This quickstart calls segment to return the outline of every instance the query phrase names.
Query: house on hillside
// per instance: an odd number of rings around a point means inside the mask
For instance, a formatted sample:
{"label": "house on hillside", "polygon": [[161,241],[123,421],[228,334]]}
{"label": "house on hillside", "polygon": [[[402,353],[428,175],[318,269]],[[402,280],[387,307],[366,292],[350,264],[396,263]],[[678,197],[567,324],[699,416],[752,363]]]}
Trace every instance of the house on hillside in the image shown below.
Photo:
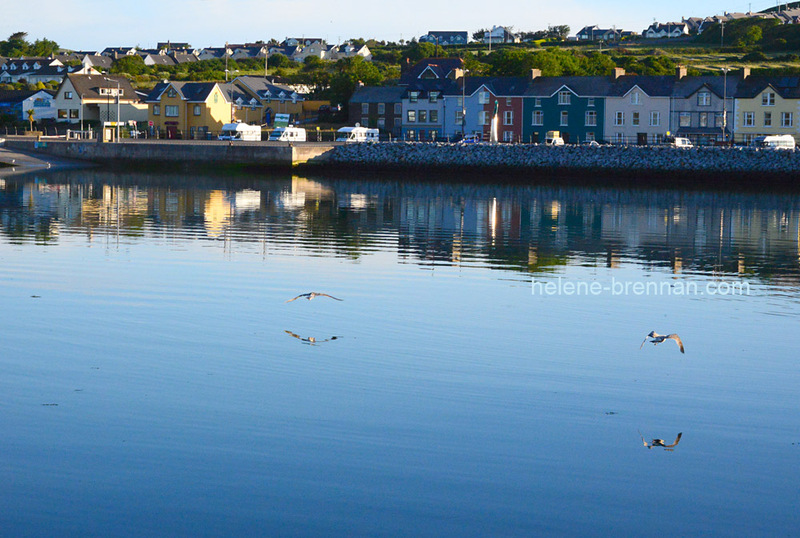
{"label": "house on hillside", "polygon": [[342,59],[360,56],[367,61],[372,61],[372,53],[366,44],[358,46],[348,42],[340,45],[331,47],[328,54],[328,59],[335,61]]}
{"label": "house on hillside", "polygon": [[[128,79],[121,76],[70,74],[64,78],[53,99],[53,105],[56,109],[56,117],[59,122],[77,123],[82,120],[99,121],[145,121],[147,117],[147,108],[140,100]],[[117,100],[119,100],[119,117],[117,117]]]}
{"label": "house on hillside", "polygon": [[429,31],[427,34],[420,37],[418,42],[425,43],[430,43],[439,46],[462,46],[468,44],[468,32],[464,31]]}
{"label": "house on hillside", "polygon": [[175,65],[175,61],[172,57],[165,54],[148,54],[143,57],[144,64],[148,66],[171,66]]}
{"label": "house on hillside", "polygon": [[602,29],[596,25],[583,27],[576,35],[576,39],[579,41],[617,41],[624,37],[631,34],[630,32],[626,32],[614,28],[610,29]]}
{"label": "house on hillside", "polygon": [[670,38],[677,38],[689,35],[689,27],[686,22],[677,23],[671,22],[666,24],[654,23],[642,32],[642,36],[647,39]]}
{"label": "house on hillside", "polygon": [[106,47],[99,55],[107,56],[115,60],[122,57],[135,55],[137,52],[137,47]]}
{"label": "house on hillside", "polygon": [[81,63],[86,67],[93,68],[99,71],[108,71],[111,67],[113,63],[113,59],[109,56],[97,55],[84,55],[81,59]]}
{"label": "house on hillside", "polygon": [[10,83],[25,82],[29,84],[53,82],[61,82],[65,75],[72,73],[77,74],[100,74],[89,67],[79,66],[64,66],[59,60],[36,58],[27,58],[25,59],[8,59],[0,68],[0,83]]}
{"label": "house on hillside", "polygon": [[499,26],[494,26],[491,30],[485,33],[482,41],[486,44],[518,43],[521,42],[519,38],[507,28]]}

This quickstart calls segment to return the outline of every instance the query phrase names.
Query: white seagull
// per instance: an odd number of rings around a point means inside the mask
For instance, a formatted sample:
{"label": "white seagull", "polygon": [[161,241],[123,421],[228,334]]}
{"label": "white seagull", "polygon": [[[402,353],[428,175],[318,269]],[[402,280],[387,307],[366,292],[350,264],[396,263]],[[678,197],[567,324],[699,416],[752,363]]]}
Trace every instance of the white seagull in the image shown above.
{"label": "white seagull", "polygon": [[675,440],[672,444],[667,445],[664,439],[653,439],[649,444],[645,439],[643,435],[639,431],[643,443],[646,448],[651,449],[655,447],[662,447],[666,450],[673,451],[675,446],[678,444],[682,436],[682,432],[678,434]]}
{"label": "white seagull", "polygon": [[649,337],[653,339],[649,341],[655,345],[662,343],[666,340],[675,340],[680,349],[681,353],[685,353],[683,343],[678,334],[661,335],[655,332],[656,331],[651,331],[645,338],[640,346],[640,350],[648,340]]}
{"label": "white seagull", "polygon": [[337,298],[325,293],[315,292],[311,292],[307,293],[301,294],[293,298],[286,301],[286,303],[294,301],[298,299],[304,298],[310,301],[316,297],[327,297],[333,299],[337,301],[344,301],[341,299]]}

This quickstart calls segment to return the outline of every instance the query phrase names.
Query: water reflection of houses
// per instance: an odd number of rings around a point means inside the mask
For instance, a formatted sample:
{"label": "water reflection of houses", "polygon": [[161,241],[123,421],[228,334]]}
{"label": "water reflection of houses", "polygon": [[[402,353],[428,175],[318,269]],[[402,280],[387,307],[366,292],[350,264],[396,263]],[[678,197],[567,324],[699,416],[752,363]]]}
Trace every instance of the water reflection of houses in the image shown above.
{"label": "water reflection of houses", "polygon": [[55,241],[64,230],[85,232],[88,238],[99,229],[115,228],[128,236],[173,233],[188,239],[226,239],[226,243],[268,242],[277,251],[290,249],[323,255],[365,256],[376,250],[396,250],[401,260],[425,264],[475,264],[521,271],[544,271],[568,264],[615,267],[633,261],[676,272],[699,271],[762,276],[800,281],[800,197],[792,195],[764,195],[578,188],[481,186],[424,183],[324,181],[299,178],[231,181],[188,177],[184,183],[168,177],[135,175],[127,179],[95,172],[90,181],[57,183],[50,175],[47,182],[8,180],[0,192],[0,213],[5,237],[14,238],[29,236]]}

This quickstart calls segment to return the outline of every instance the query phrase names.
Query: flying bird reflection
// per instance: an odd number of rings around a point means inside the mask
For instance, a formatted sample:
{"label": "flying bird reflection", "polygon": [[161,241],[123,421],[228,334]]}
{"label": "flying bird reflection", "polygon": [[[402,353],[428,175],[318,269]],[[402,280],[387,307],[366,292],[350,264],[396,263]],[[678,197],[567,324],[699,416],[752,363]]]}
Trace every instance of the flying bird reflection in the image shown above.
{"label": "flying bird reflection", "polygon": [[318,345],[316,344],[332,341],[341,338],[340,336],[332,336],[326,339],[318,339],[314,337],[310,337],[304,338],[299,335],[288,330],[285,330],[285,333],[299,340],[305,344],[310,345]]}
{"label": "flying bird reflection", "polygon": [[327,297],[333,299],[337,301],[344,301],[341,299],[337,298],[325,293],[315,292],[301,294],[293,298],[286,301],[286,303],[294,301],[298,299],[304,298],[310,301],[316,297]]}
{"label": "flying bird reflection", "polygon": [[662,447],[668,451],[673,451],[678,444],[682,436],[682,432],[678,434],[675,440],[672,444],[666,444],[665,440],[661,439],[653,439],[648,443],[645,439],[641,432],[639,431],[640,436],[645,447],[651,449],[657,447]]}
{"label": "flying bird reflection", "polygon": [[659,344],[667,340],[674,340],[679,347],[681,353],[685,353],[683,343],[678,334],[661,335],[655,332],[656,331],[651,331],[645,338],[640,346],[640,350],[644,344],[648,342],[648,338],[651,338],[650,343],[653,343],[655,345]]}

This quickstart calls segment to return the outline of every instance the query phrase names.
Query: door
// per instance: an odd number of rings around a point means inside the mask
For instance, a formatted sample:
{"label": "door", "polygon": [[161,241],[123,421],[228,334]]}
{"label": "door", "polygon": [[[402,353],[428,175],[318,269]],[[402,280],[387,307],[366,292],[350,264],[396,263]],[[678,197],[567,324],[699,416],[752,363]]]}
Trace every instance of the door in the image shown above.
{"label": "door", "polygon": [[642,146],[648,144],[648,140],[647,133],[637,133],[637,144]]}

